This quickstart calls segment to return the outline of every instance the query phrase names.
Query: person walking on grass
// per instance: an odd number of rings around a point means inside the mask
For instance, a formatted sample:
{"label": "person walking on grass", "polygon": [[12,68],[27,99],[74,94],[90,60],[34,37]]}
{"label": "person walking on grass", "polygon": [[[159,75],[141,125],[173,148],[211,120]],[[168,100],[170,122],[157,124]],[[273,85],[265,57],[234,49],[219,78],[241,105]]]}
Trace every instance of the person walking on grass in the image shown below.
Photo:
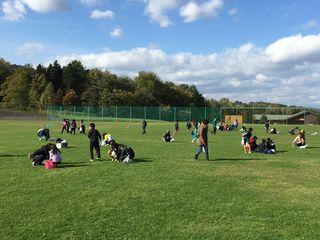
{"label": "person walking on grass", "polygon": [[71,123],[71,129],[70,134],[74,133],[75,136],[76,127],[77,127],[76,121],[74,118]]}
{"label": "person walking on grass", "polygon": [[197,138],[198,147],[195,154],[194,159],[195,160],[199,159],[198,158],[203,149],[205,153],[205,159],[208,160],[209,160],[208,147],[208,127],[209,121],[206,119],[204,119],[201,124],[198,130],[198,140]]}
{"label": "person walking on grass", "polygon": [[142,134],[146,134],[146,130],[147,124],[146,120],[143,118],[142,123]]}
{"label": "person walking on grass", "polygon": [[89,130],[88,137],[90,140],[90,161],[93,161],[93,150],[95,147],[97,157],[96,160],[100,160],[100,146],[101,136],[98,130],[95,129],[95,125],[94,123],[90,123],[89,126]]}
{"label": "person walking on grass", "polygon": [[217,123],[216,119],[213,119],[212,124],[212,129],[211,134],[214,134],[215,136],[217,129]]}
{"label": "person walking on grass", "polygon": [[173,133],[173,136],[178,133],[180,129],[179,126],[179,122],[177,121],[176,120],[175,125],[174,129],[175,129]]}

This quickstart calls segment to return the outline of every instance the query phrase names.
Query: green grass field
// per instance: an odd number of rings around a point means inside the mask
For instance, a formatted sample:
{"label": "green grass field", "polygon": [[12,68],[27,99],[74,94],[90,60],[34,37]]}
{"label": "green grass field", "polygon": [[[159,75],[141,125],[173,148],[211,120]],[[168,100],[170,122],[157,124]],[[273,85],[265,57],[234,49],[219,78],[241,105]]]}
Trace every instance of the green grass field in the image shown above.
{"label": "green grass field", "polygon": [[[277,126],[280,134],[272,136],[277,145],[278,153],[274,155],[252,154],[244,154],[240,144],[240,132],[220,132],[215,136],[209,136],[210,152],[210,161],[203,161],[203,153],[196,162],[192,159],[197,145],[190,143],[191,135],[181,123],[181,131],[175,138],[175,142],[165,145],[161,140],[162,133],[169,128],[173,129],[173,123],[149,123],[146,135],[141,135],[140,123],[131,123],[129,129],[124,128],[125,123],[96,123],[97,128],[101,133],[107,129],[118,142],[129,144],[136,152],[136,162],[127,165],[110,161],[106,156],[107,148],[102,148],[103,161],[89,162],[89,143],[87,137],[78,135],[74,136],[62,135],[69,141],[69,148],[62,150],[63,164],[54,170],[46,171],[42,165],[33,169],[26,155],[45,143],[37,141],[36,132],[40,126],[40,122],[22,121],[0,121],[0,184],[1,188],[0,203],[0,239],[242,239],[320,239],[320,183],[320,135],[310,136],[311,132],[320,131],[319,126],[306,126],[309,149],[297,149],[291,147],[292,137],[287,134],[288,126]],[[50,122],[51,136],[60,138],[60,122]],[[254,125],[254,133],[260,138],[266,136],[262,125]]]}

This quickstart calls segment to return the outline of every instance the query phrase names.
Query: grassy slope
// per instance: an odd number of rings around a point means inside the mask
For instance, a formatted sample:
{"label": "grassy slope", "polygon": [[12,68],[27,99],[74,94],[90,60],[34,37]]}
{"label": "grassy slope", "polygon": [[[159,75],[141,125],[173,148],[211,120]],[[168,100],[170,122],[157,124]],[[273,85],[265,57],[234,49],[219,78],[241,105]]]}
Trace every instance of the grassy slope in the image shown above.
{"label": "grassy slope", "polygon": [[[0,203],[0,239],[170,239],[320,239],[319,225],[320,193],[319,189],[320,169],[319,155],[320,151],[319,136],[308,136],[309,143],[312,148],[303,150],[291,148],[292,138],[285,133],[289,127],[284,126],[278,127],[281,134],[274,136],[279,152],[275,155],[252,154],[246,156],[241,150],[239,132],[220,133],[216,136],[210,136],[210,162],[192,160],[196,146],[190,143],[191,137],[183,125],[175,142],[168,144],[162,143],[160,137],[165,130],[173,127],[173,123],[149,123],[146,136],[140,135],[140,123],[131,124],[129,130],[124,127],[125,123],[97,123],[97,128],[102,132],[107,129],[119,141],[132,146],[136,153],[137,163],[127,165],[106,161],[106,148],[101,149],[105,158],[100,162],[89,163],[88,140],[85,136],[64,136],[69,142],[71,148],[63,149],[64,165],[49,172],[42,167],[32,169],[25,155],[44,143],[39,143],[35,135],[40,123],[24,121],[0,121],[0,184],[1,188]],[[52,136],[60,136],[58,130],[59,124],[53,121],[50,125]],[[265,137],[262,126],[254,126],[255,134],[261,137]],[[306,127],[307,132],[316,131],[320,132],[317,126]]]}

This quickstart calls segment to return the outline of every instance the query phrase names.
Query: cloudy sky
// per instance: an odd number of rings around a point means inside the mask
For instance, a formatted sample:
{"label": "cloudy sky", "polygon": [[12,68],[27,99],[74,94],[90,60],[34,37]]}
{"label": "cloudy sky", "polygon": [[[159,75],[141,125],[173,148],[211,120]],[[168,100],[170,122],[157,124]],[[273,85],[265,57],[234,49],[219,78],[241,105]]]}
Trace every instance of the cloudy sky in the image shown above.
{"label": "cloudy sky", "polygon": [[118,74],[135,76],[139,70],[154,71],[164,80],[179,83],[195,84],[205,96],[217,99],[223,97],[247,102],[256,100],[320,107],[320,0],[155,0],[0,0],[0,57],[17,64],[46,64],[56,59],[63,65],[74,59],[81,60],[87,68],[99,67]]}

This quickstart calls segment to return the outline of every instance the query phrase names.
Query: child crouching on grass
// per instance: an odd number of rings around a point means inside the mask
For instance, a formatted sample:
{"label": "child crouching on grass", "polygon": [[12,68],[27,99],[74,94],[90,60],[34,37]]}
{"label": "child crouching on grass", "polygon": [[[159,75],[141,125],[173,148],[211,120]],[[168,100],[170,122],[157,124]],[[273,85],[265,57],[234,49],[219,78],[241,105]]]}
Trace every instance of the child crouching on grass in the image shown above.
{"label": "child crouching on grass", "polygon": [[100,146],[101,136],[98,130],[95,129],[95,125],[94,123],[90,123],[89,126],[89,130],[88,137],[90,140],[90,161],[94,161],[93,158],[93,150],[95,147],[97,157],[96,160],[100,160]]}
{"label": "child crouching on grass", "polygon": [[113,162],[114,161],[126,163],[131,163],[133,160],[135,156],[135,153],[132,148],[124,144],[119,144],[117,143],[113,140],[111,140],[110,143],[111,148],[108,152],[108,154],[111,158]]}

